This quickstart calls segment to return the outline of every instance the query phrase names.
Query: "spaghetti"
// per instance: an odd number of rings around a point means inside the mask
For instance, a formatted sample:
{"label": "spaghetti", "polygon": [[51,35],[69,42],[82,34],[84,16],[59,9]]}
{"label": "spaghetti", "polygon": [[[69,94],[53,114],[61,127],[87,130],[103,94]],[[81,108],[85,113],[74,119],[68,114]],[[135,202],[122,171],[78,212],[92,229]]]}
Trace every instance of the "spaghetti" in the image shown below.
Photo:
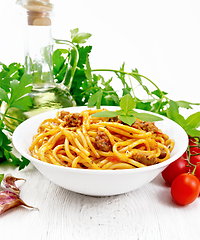
{"label": "spaghetti", "polygon": [[64,111],[57,112],[56,118],[53,118],[44,120],[39,127],[37,133],[33,138],[30,148],[31,155],[39,160],[56,165],[76,168],[101,170],[110,169],[125,169],[138,168],[156,164],[169,159],[170,154],[174,147],[174,140],[157,128],[153,122],[145,122],[138,119],[135,122],[132,126],[126,125],[117,118],[93,117],[91,115],[99,111],[108,111],[105,109],[94,110],[90,109],[89,110],[85,110],[80,113],[71,113]]}

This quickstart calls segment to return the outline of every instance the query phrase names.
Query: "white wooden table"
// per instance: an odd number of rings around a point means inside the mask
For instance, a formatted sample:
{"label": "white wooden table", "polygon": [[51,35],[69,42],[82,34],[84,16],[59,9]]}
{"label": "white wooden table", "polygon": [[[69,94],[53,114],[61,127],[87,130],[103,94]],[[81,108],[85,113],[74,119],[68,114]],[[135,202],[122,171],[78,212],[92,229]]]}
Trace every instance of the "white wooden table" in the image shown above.
{"label": "white wooden table", "polygon": [[56,239],[63,240],[127,240],[186,240],[190,239],[195,240],[199,239],[200,235],[200,198],[191,204],[184,207],[178,206],[172,201],[170,193],[170,188],[165,185],[164,181],[160,175],[150,183],[140,189],[125,194],[108,197],[95,197],[87,196],[72,192],[62,188],[56,185],[45,178],[30,164],[26,169],[19,171],[8,165],[4,165],[0,167],[0,172],[10,173],[17,177],[21,177],[26,179],[25,183],[18,181],[17,185],[21,188],[21,197],[27,204],[38,208],[40,210],[30,210],[21,206],[16,208],[11,209],[0,215],[0,230],[2,239],[7,240],[13,239],[26,240],[52,240]]}

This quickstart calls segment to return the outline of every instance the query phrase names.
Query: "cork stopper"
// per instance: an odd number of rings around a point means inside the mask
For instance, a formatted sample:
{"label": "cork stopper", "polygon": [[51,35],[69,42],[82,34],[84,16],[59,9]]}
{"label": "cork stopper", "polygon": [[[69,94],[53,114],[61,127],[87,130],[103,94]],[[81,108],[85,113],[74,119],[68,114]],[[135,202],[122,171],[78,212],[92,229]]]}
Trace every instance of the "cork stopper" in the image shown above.
{"label": "cork stopper", "polygon": [[53,5],[51,4],[49,0],[18,0],[16,4],[20,4],[23,8],[25,8],[27,12],[28,24],[28,25],[41,26],[49,26],[51,25],[51,21],[50,14],[51,13],[53,9]]}

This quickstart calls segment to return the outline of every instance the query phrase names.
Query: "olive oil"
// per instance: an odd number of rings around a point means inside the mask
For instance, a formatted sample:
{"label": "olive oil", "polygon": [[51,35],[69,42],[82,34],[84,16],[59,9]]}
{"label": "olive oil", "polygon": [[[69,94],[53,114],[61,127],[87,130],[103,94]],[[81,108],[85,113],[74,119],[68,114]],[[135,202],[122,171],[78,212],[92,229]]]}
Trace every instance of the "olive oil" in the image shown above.
{"label": "olive oil", "polygon": [[25,116],[28,118],[33,116],[42,112],[48,111],[53,109],[57,109],[65,107],[70,107],[75,106],[75,102],[72,97],[69,93],[68,91],[65,91],[58,87],[56,87],[51,89],[45,90],[39,90],[41,91],[33,90],[30,94],[30,96],[33,102],[33,106],[26,112],[25,111]]}
{"label": "olive oil", "polygon": [[[72,97],[67,90],[63,90],[59,87],[55,87],[47,90],[44,89],[39,91],[37,90],[32,90],[32,91],[29,95],[33,101],[33,105],[30,107],[28,111],[24,112],[21,110],[13,107],[8,110],[6,114],[8,117],[4,118],[4,122],[9,130],[13,132],[18,125],[25,120],[33,116],[43,112],[49,111],[54,109],[58,109],[67,107],[71,107],[76,105],[75,102]],[[1,109],[2,112],[4,113],[6,109],[6,104],[2,104]]]}

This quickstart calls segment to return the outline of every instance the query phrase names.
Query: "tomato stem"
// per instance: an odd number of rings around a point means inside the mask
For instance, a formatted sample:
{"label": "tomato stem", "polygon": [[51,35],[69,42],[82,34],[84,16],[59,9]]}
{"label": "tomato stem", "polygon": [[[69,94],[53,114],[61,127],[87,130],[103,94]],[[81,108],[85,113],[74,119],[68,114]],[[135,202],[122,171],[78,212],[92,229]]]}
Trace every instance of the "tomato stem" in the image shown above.
{"label": "tomato stem", "polygon": [[194,175],[195,175],[196,168],[197,166],[196,165],[191,163],[190,161],[190,157],[193,156],[190,152],[190,146],[188,145],[187,149],[188,155],[187,159],[186,159],[189,165],[193,166],[194,168],[192,172],[190,173]]}

